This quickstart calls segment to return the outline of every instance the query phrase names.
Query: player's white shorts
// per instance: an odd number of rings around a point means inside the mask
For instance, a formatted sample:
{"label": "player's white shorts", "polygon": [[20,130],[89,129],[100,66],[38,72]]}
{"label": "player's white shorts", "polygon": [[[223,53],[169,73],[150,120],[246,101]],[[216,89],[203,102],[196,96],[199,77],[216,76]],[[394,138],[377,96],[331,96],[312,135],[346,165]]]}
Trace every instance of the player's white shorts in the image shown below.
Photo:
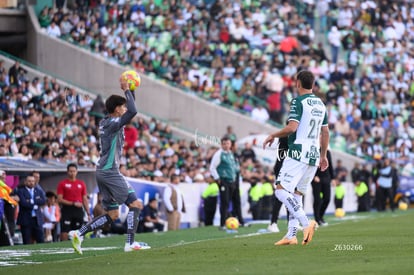
{"label": "player's white shorts", "polygon": [[281,184],[282,187],[289,192],[293,193],[296,190],[303,194],[306,194],[307,187],[313,179],[316,173],[318,166],[311,166],[307,164],[293,159],[288,157],[284,161],[278,176],[276,180],[276,184]]}

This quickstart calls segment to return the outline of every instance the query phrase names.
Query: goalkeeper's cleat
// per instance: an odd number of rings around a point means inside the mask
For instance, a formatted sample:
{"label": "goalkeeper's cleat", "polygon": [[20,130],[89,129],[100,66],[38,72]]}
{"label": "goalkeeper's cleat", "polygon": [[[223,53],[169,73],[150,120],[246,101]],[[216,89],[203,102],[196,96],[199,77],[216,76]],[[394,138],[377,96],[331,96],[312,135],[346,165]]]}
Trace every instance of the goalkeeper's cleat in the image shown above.
{"label": "goalkeeper's cleat", "polygon": [[126,243],[124,249],[125,252],[129,252],[139,250],[143,250],[152,248],[146,243],[142,242],[134,242],[131,244]]}
{"label": "goalkeeper's cleat", "polygon": [[304,238],[302,242],[302,245],[306,245],[310,243],[313,237],[313,235],[318,225],[314,220],[311,220],[309,223],[308,227],[304,228],[303,232]]}
{"label": "goalkeeper's cleat", "polygon": [[73,230],[68,233],[69,239],[71,240],[73,248],[74,248],[75,252],[76,252],[81,255],[83,254],[82,251],[81,245],[83,240],[83,238],[80,234],[78,230]]}
{"label": "goalkeeper's cleat", "polygon": [[297,245],[298,243],[297,238],[295,237],[290,238],[290,239],[285,237],[284,238],[275,243],[274,245],[278,246],[283,245]]}

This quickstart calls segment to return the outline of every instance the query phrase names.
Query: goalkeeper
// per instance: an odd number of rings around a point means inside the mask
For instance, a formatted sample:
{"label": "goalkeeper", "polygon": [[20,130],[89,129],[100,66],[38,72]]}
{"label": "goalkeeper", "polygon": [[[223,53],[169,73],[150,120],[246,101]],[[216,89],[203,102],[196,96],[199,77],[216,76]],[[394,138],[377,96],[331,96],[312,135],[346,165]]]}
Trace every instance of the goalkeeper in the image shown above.
{"label": "goalkeeper", "polygon": [[147,244],[134,241],[134,237],[138,224],[140,211],[143,207],[142,203],[138,200],[135,192],[125,179],[119,170],[120,161],[119,159],[122,153],[124,142],[124,127],[137,113],[133,93],[126,78],[120,77],[120,85],[125,94],[125,98],[117,95],[112,95],[106,100],[105,105],[108,115],[99,123],[100,145],[100,159],[96,171],[96,178],[99,190],[103,197],[102,203],[107,213],[96,217],[91,221],[77,230],[69,232],[69,237],[76,252],[82,255],[82,250],[81,245],[85,234],[103,227],[105,224],[110,224],[119,217],[119,204],[125,203],[129,208],[129,212],[127,215],[127,237],[124,249],[125,252],[150,248]]}

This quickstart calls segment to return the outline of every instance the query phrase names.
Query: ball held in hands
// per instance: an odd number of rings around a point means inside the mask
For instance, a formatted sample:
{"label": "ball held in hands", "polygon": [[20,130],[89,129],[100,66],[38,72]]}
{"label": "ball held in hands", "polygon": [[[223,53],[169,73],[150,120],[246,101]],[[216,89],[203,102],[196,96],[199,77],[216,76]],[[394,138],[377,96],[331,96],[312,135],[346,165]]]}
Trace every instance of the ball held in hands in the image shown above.
{"label": "ball held in hands", "polygon": [[141,83],[141,79],[139,74],[136,71],[132,70],[127,70],[121,74],[121,81],[125,81],[128,83],[130,92],[131,91],[135,91],[135,89],[139,87]]}

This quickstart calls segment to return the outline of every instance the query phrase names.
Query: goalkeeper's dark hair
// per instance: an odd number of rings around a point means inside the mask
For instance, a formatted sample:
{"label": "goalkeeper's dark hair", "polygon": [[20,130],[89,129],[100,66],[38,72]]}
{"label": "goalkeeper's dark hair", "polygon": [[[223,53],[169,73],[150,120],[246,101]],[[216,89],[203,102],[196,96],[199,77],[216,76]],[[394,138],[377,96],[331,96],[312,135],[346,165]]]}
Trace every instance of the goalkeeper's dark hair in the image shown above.
{"label": "goalkeeper's dark hair", "polygon": [[106,111],[110,114],[111,114],[115,111],[116,107],[126,104],[126,100],[124,97],[117,95],[112,95],[106,100],[105,105]]}

